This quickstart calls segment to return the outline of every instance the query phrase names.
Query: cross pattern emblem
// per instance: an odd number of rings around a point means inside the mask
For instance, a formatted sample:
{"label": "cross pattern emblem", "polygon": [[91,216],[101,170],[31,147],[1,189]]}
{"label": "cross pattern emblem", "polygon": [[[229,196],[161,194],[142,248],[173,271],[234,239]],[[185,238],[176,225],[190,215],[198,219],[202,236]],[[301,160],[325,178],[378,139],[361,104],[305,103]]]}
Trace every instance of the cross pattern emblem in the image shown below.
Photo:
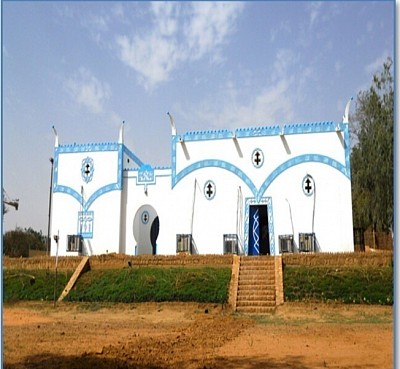
{"label": "cross pattern emblem", "polygon": [[86,168],[85,172],[84,172],[87,177],[90,173],[90,165],[88,162],[85,167],[86,167]]}
{"label": "cross pattern emblem", "polygon": [[148,211],[144,211],[142,214],[142,222],[143,224],[147,224],[149,220],[150,216],[149,218],[149,214]]}
{"label": "cross pattern emblem", "polygon": [[257,168],[260,168],[263,164],[264,160],[264,156],[262,150],[257,148],[257,149],[254,150],[252,156],[252,161],[253,165]]}
{"label": "cross pattern emblem", "polygon": [[215,184],[210,180],[209,180],[205,183],[204,188],[204,194],[207,200],[212,200],[215,196],[216,191]]}
{"label": "cross pattern emblem", "polygon": [[303,186],[303,191],[306,196],[310,196],[313,195],[314,191],[314,183],[313,178],[309,175],[308,175],[303,179],[302,188]]}
{"label": "cross pattern emblem", "polygon": [[82,160],[81,173],[82,178],[86,184],[87,183],[89,182],[93,179],[94,167],[94,163],[92,158],[88,157],[86,157],[86,158]]}

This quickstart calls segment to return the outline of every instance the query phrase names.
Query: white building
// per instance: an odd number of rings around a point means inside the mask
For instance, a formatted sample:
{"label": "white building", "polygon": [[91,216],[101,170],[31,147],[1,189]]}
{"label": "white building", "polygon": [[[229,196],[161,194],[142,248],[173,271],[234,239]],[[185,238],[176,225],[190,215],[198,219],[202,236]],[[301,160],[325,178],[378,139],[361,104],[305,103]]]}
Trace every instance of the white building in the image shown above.
{"label": "white building", "polygon": [[[123,144],[123,125],[120,131],[118,142],[75,145],[60,145],[56,136],[52,198],[51,235],[59,235],[58,255],[94,255],[107,253],[142,254],[174,254],[180,250],[203,254],[220,254],[231,251],[249,255],[269,254],[276,255],[284,251],[295,252],[303,251],[342,252],[354,251],[351,196],[349,127],[346,113],[342,123],[326,122],[279,126],[196,132],[178,134],[172,123],[171,150],[171,166],[167,168],[154,167],[144,163]],[[51,255],[56,255],[57,243],[52,239]]]}

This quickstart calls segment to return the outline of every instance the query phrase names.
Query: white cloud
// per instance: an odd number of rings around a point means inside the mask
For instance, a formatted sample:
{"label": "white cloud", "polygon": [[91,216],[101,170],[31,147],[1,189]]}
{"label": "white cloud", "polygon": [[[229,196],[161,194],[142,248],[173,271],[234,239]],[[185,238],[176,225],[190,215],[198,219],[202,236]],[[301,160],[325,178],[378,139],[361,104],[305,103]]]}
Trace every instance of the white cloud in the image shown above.
{"label": "white cloud", "polygon": [[100,81],[88,70],[82,67],[81,67],[74,77],[66,80],[64,86],[67,91],[74,100],[80,105],[84,106],[94,113],[98,113],[102,112],[105,101],[109,99],[111,95],[111,91],[108,84]]}
{"label": "white cloud", "polygon": [[[304,87],[312,76],[312,67],[303,67],[300,63],[300,56],[287,49],[282,49],[277,52],[271,71],[267,80],[263,82],[252,80],[249,84],[230,81],[215,94],[202,102],[197,102],[197,106],[177,108],[177,113],[193,127],[200,126],[216,129],[221,128],[233,129],[240,127],[265,126],[292,122],[295,116],[295,105],[304,98]],[[261,85],[269,87],[256,87]],[[252,78],[260,78],[256,76]]]}
{"label": "white cloud", "polygon": [[178,113],[192,126],[201,126],[215,129],[224,128],[232,129],[240,127],[252,127],[262,125],[272,125],[290,121],[292,120],[294,115],[292,101],[290,94],[291,81],[283,79],[275,84],[267,88],[261,90],[249,99],[242,96],[242,92],[239,87],[230,86],[224,97],[220,99],[212,98],[188,109],[188,107],[178,108]]}
{"label": "white cloud", "polygon": [[121,3],[117,3],[112,7],[111,11],[113,16],[120,20],[124,20],[125,18],[125,14],[124,9]]}
{"label": "white cloud", "polygon": [[288,69],[295,65],[299,62],[299,56],[291,50],[287,49],[279,49],[276,55],[276,59],[273,65],[274,68],[272,76],[273,81],[285,78],[288,72]]}
{"label": "white cloud", "polygon": [[144,84],[147,89],[151,89],[156,84],[168,80],[170,73],[175,67],[180,57],[179,46],[172,40],[161,38],[153,34],[143,38],[135,37],[131,42],[127,36],[118,37],[117,42],[121,49],[120,58],[125,64],[134,69],[139,73],[139,80]]}
{"label": "white cloud", "polygon": [[386,62],[387,58],[389,57],[389,53],[385,50],[383,53],[372,62],[364,67],[365,72],[369,75],[373,75],[377,73],[380,69],[382,69],[384,62]]}
{"label": "white cloud", "polygon": [[310,21],[309,25],[311,29],[320,16],[320,10],[322,3],[323,2],[311,2],[309,6],[310,12]]}
{"label": "white cloud", "polygon": [[338,61],[335,62],[334,66],[336,74],[340,74],[340,73],[342,70],[344,66],[343,62],[342,62],[338,60]]}
{"label": "white cloud", "polygon": [[192,4],[192,14],[184,26],[184,31],[187,45],[191,51],[192,59],[200,58],[205,54],[211,51],[224,42],[228,36],[233,30],[236,18],[243,8],[243,4],[237,3],[213,2],[196,2]]}
{"label": "white cloud", "polygon": [[276,28],[271,28],[270,35],[270,39],[271,43],[275,41],[277,38],[277,36],[282,36],[282,34],[289,35],[293,34],[292,33],[292,30],[290,22],[285,20],[286,21],[282,21]]}
{"label": "white cloud", "polygon": [[122,35],[117,37],[116,41],[121,61],[136,71],[140,81],[149,91],[159,83],[169,80],[172,73],[184,63],[200,59],[206,55],[210,55],[212,60],[222,60],[218,54],[219,48],[233,31],[236,19],[242,10],[244,5],[236,2],[227,3],[223,2],[197,2],[191,3],[169,2],[153,2],[150,8],[152,15],[151,30],[132,36]]}

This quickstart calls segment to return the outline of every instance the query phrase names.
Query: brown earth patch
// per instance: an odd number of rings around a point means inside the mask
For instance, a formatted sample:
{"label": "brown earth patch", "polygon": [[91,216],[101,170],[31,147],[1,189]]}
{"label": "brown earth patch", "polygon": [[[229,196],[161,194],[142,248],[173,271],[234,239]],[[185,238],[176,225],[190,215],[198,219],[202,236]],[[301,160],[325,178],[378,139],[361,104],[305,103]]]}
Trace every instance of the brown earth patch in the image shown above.
{"label": "brown earth patch", "polygon": [[20,302],[15,304],[7,304],[3,307],[4,367],[10,369],[84,368],[159,369],[181,368],[196,369],[223,369],[290,368],[299,369],[322,368],[369,368],[384,369],[393,367],[393,323],[391,307],[371,306],[311,304],[300,304],[288,303],[278,308],[275,314],[253,317],[233,314],[220,305],[188,303],[104,304],[63,303],[54,308],[51,302]]}

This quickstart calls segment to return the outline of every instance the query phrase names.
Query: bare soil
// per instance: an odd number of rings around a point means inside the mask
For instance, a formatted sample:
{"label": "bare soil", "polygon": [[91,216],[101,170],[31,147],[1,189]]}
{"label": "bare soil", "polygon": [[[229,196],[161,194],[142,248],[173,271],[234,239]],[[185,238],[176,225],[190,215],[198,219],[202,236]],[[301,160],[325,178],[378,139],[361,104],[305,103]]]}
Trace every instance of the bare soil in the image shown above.
{"label": "bare soil", "polygon": [[70,369],[115,369],[168,369],[172,368],[203,369],[251,369],[266,368],[277,369],[346,368],[350,369],[363,368],[389,369],[393,367],[393,328],[392,307],[302,303],[286,303],[273,314],[262,316],[245,316],[231,313],[225,306],[209,304],[183,303],[107,304],[61,303],[54,307],[51,302],[20,302],[3,306],[3,357],[4,369],[45,369],[49,368]]}

